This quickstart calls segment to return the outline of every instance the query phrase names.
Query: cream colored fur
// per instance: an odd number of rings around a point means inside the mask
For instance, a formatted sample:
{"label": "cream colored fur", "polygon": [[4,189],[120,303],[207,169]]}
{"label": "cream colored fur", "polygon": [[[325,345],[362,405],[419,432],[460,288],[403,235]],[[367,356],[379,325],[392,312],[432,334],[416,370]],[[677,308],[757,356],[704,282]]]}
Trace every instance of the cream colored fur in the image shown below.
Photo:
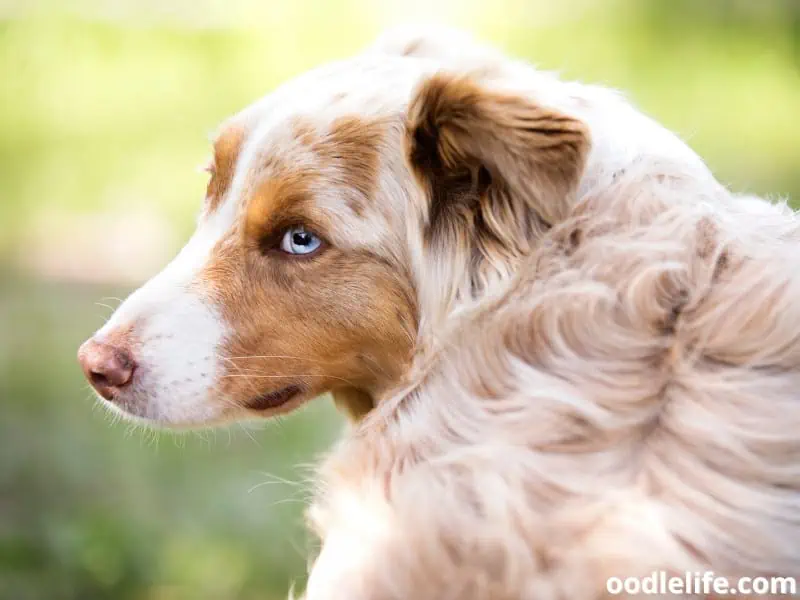
{"label": "cream colored fur", "polygon": [[[732,194],[716,183],[693,157],[631,158],[612,168],[595,147],[577,191],[531,251],[507,276],[494,278],[485,293],[448,307],[448,319],[422,342],[406,386],[381,402],[338,446],[321,467],[317,498],[308,514],[323,544],[309,581],[307,600],[588,600],[606,597],[606,578],[648,575],[654,569],[676,572],[712,570],[724,576],[800,576],[800,225],[788,207]],[[439,289],[449,284],[439,279],[420,283]]]}
{"label": "cream colored fur", "polygon": [[[287,413],[326,391],[357,422],[321,467],[309,521],[323,541],[306,589],[307,600],[592,600],[606,596],[606,578],[706,570],[729,576],[800,576],[800,225],[790,208],[728,192],[681,140],[608,89],[564,81],[451,32],[406,30],[387,34],[367,53],[302,74],[224,123],[216,139],[209,188],[197,232],[172,264],[126,300],[80,354],[85,372],[112,409],[148,423],[182,427]],[[278,243],[299,224],[319,237],[319,251],[300,257],[280,254]],[[126,351],[135,367],[119,385],[108,387],[101,348],[112,359]]]}

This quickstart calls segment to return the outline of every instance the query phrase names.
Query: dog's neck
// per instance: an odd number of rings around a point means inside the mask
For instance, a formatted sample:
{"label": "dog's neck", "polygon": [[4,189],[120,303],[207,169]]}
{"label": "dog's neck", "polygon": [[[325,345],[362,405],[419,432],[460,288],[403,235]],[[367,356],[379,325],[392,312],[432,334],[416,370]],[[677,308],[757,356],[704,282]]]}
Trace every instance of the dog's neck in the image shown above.
{"label": "dog's neck", "polygon": [[[457,328],[461,319],[474,310],[479,310],[487,303],[493,302],[519,270],[526,256],[520,256],[507,265],[509,269],[492,274],[491,291],[476,288],[467,273],[462,273],[464,281],[460,283],[456,282],[451,286],[437,285],[438,293],[432,292],[425,298],[419,298],[423,318],[419,321],[413,349],[407,361],[400,365],[396,365],[393,373],[361,387],[344,387],[335,389],[331,393],[336,408],[352,423],[358,423],[383,401],[396,395],[411,379],[415,379],[436,361],[436,356],[442,348],[442,340],[447,339],[452,328]],[[426,299],[435,303],[424,305]]]}
{"label": "dog's neck", "polygon": [[[447,339],[449,329],[458,325],[460,315],[492,302],[515,277],[525,260],[537,247],[542,234],[559,219],[565,217],[584,196],[597,194],[612,185],[620,173],[633,169],[646,170],[644,165],[677,162],[696,176],[711,177],[703,162],[673,134],[642,114],[615,93],[601,88],[572,83],[558,84],[549,80],[548,89],[558,89],[553,101],[559,110],[584,122],[590,130],[592,143],[584,167],[574,188],[562,198],[548,201],[548,218],[538,218],[532,213],[529,221],[511,223],[510,229],[503,229],[506,244],[499,244],[495,238],[479,238],[469,226],[445,238],[433,239],[423,227],[430,225],[432,216],[419,207],[430,207],[430,198],[414,196],[420,192],[411,188],[392,190],[387,196],[413,200],[396,205],[417,207],[419,214],[403,215],[404,226],[408,227],[406,242],[416,298],[418,320],[413,349],[406,365],[392,364],[392,374],[366,386],[341,389],[333,392],[336,406],[353,421],[359,421],[407,380],[411,371],[434,360],[442,339]],[[387,166],[395,173],[385,181],[415,181],[404,161]],[[478,191],[471,185],[456,191],[461,205],[467,204],[466,197]],[[550,205],[558,201],[564,206],[558,211]],[[440,202],[448,198],[436,198]]]}

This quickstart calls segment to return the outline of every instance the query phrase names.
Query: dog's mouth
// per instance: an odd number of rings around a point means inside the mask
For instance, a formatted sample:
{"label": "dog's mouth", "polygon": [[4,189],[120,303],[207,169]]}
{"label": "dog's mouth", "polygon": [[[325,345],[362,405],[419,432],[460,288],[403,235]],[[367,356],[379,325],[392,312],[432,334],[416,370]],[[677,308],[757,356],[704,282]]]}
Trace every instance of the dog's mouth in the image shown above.
{"label": "dog's mouth", "polygon": [[293,398],[303,391],[302,387],[298,385],[291,385],[284,388],[264,394],[256,397],[247,402],[247,408],[256,411],[263,411],[280,407],[287,403]]}

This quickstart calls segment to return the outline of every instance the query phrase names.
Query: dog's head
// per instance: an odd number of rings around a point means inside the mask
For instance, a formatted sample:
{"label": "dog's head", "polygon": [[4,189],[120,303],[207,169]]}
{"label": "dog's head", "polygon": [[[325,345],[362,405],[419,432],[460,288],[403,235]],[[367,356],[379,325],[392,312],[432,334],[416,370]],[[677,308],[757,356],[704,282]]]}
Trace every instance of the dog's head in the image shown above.
{"label": "dog's head", "polygon": [[85,374],[100,395],[127,415],[169,426],[198,425],[287,411],[328,390],[353,414],[363,413],[384,390],[396,385],[410,364],[421,326],[432,327],[460,301],[481,293],[495,278],[512,271],[514,258],[527,251],[539,231],[555,220],[579,178],[588,144],[585,129],[578,121],[539,104],[531,95],[500,90],[486,67],[472,73],[440,73],[442,63],[401,55],[374,53],[331,65],[300,77],[224,123],[216,138],[207,194],[196,232],[177,257],[159,274],[134,293],[78,352]]}

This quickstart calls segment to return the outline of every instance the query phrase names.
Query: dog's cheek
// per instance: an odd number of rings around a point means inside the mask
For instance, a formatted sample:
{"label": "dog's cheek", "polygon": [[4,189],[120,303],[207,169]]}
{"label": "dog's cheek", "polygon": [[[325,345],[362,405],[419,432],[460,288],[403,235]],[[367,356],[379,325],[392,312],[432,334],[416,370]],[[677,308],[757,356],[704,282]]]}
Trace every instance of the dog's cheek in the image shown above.
{"label": "dog's cheek", "polygon": [[212,390],[221,370],[218,349],[220,342],[228,335],[227,326],[217,307],[200,293],[197,286],[179,282],[172,272],[167,271],[151,280],[130,296],[94,337],[99,341],[125,347],[135,365],[132,383],[121,389],[114,402],[117,407],[131,415],[166,425],[203,424],[218,419],[223,411],[217,406]]}
{"label": "dog's cheek", "polygon": [[150,370],[147,375],[154,418],[165,423],[181,423],[204,424],[220,417],[224,412],[213,391],[223,370],[218,351],[219,344],[227,334],[227,328],[216,307],[194,293],[183,293],[174,299],[173,306],[154,315],[147,327],[149,342],[143,346],[143,357]]}

